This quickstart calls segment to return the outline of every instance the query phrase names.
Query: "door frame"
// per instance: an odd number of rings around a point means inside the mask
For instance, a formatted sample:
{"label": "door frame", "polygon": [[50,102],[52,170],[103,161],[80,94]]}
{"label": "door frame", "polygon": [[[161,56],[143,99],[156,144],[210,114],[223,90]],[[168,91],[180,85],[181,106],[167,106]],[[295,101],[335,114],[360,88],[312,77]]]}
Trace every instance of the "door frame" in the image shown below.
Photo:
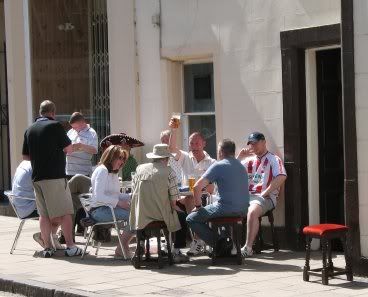
{"label": "door frame", "polygon": [[[288,180],[285,187],[285,230],[292,248],[297,249],[304,249],[304,237],[301,229],[309,223],[308,202],[307,142],[306,123],[306,86],[305,63],[305,49],[341,44],[341,24],[333,24],[324,26],[280,32],[281,43],[282,65],[283,100],[284,144],[285,166],[288,172]],[[357,176],[357,159],[355,109],[354,81],[351,77],[354,73],[353,50],[343,42],[342,47],[342,79],[343,85],[342,90],[343,100],[344,162],[345,166],[344,177],[345,223],[351,227],[350,240],[353,258],[358,259],[360,255],[359,206]]]}

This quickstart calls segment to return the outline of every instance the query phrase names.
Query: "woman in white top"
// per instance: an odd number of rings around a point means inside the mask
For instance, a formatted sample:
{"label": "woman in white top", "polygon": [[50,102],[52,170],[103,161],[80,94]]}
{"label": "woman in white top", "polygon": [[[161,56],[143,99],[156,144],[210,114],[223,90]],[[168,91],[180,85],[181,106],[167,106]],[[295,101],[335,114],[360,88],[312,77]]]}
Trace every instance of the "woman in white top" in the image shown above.
{"label": "woman in white top", "polygon": [[[111,211],[109,207],[111,205],[114,209],[115,215],[118,220],[125,220],[129,223],[130,201],[126,194],[120,193],[120,185],[118,177],[118,173],[120,169],[125,163],[129,155],[128,152],[117,145],[110,145],[104,152],[101,157],[99,165],[94,171],[91,178],[92,186],[91,213],[91,217],[98,222],[105,222],[113,220]],[[126,258],[130,259],[131,255],[129,251],[129,243],[134,234],[129,231],[129,227],[128,225],[120,235],[122,241],[124,252],[121,249],[119,244],[115,251],[115,256],[121,256],[126,255]]]}

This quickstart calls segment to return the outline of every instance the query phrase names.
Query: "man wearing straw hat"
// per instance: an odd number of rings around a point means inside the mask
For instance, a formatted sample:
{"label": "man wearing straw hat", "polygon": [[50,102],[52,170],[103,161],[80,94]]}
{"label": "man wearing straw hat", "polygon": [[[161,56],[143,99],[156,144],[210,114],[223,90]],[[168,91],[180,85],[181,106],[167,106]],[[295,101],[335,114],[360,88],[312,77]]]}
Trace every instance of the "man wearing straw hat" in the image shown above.
{"label": "man wearing straw hat", "polygon": [[133,179],[133,186],[130,217],[130,225],[132,229],[136,230],[145,228],[151,221],[164,221],[167,227],[170,232],[175,232],[175,238],[173,255],[175,263],[181,263],[186,262],[190,259],[185,255],[181,253],[181,248],[185,248],[186,244],[186,234],[187,230],[186,219],[186,214],[177,207],[176,202],[179,197],[179,192],[174,171],[168,165],[169,158],[173,155],[169,154],[168,144],[156,144],[153,149],[153,152],[146,154],[147,158],[152,159],[151,163],[142,164],[137,167],[136,173]]}

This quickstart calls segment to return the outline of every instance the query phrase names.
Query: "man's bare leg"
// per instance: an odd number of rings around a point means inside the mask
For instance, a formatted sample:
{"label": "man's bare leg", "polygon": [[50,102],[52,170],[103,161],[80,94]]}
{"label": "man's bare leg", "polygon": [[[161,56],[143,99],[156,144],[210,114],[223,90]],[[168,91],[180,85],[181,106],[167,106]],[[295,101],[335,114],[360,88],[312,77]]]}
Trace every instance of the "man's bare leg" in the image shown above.
{"label": "man's bare leg", "polygon": [[73,227],[72,216],[69,214],[61,217],[60,218],[61,222],[61,226],[67,247],[73,247],[75,244],[73,238],[72,229]]}
{"label": "man's bare leg", "polygon": [[52,248],[50,236],[52,231],[52,226],[51,221],[48,217],[40,216],[39,221],[41,233],[41,236],[44,243],[44,248]]}
{"label": "man's bare leg", "polygon": [[262,215],[263,211],[261,206],[253,203],[249,206],[248,210],[247,219],[247,233],[245,246],[249,249],[251,249],[259,229],[259,217]]}

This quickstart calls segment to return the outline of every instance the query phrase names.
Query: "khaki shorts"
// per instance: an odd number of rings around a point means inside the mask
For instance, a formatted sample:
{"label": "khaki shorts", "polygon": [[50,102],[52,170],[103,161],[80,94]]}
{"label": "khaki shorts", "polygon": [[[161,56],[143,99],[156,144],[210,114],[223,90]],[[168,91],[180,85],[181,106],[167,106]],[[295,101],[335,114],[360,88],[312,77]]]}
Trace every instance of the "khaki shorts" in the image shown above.
{"label": "khaki shorts", "polygon": [[63,178],[59,179],[42,180],[33,183],[35,192],[37,208],[40,216],[52,218],[59,217],[70,214],[74,214],[72,199],[67,180]]}
{"label": "khaki shorts", "polygon": [[263,196],[255,195],[250,195],[249,205],[250,204],[257,204],[261,206],[262,208],[262,214],[263,216],[266,212],[275,208],[274,201],[273,203],[272,199],[266,198],[261,197]]}

